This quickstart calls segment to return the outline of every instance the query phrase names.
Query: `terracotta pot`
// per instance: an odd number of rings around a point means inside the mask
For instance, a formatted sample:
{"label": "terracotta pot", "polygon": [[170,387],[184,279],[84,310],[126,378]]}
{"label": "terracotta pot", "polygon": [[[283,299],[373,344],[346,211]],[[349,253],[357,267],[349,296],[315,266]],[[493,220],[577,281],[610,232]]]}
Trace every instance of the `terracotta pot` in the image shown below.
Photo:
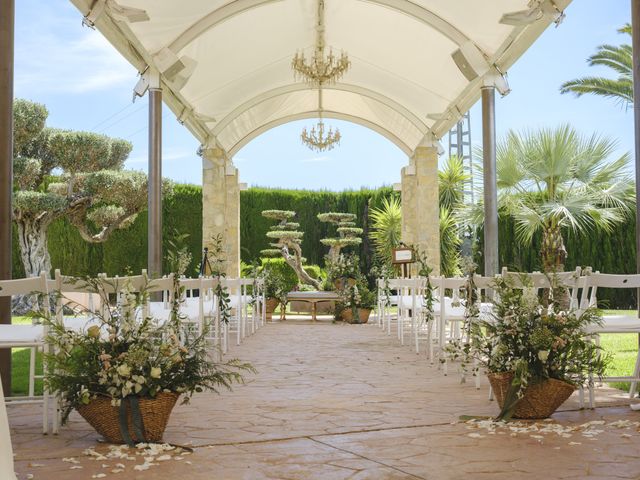
{"label": "terracotta pot", "polygon": [[[575,389],[574,385],[557,379],[548,379],[538,383],[530,384],[525,391],[523,396],[518,402],[516,406],[513,418],[528,419],[541,419],[549,417],[552,414],[569,398]],[[501,410],[504,404],[504,400],[513,378],[513,372],[488,374],[488,378]]]}
{"label": "terracotta pot", "polygon": [[344,289],[345,287],[345,279],[348,286],[353,286],[356,284],[357,280],[354,278],[350,278],[342,277],[344,278],[339,278],[334,281],[334,285],[336,290],[339,291]]}
{"label": "terracotta pot", "polygon": [[272,316],[279,303],[279,300],[275,298],[268,298],[265,303],[266,317],[267,320],[272,320]]}
{"label": "terracotta pot", "polygon": [[358,310],[359,318],[359,322],[354,322],[353,313],[352,308],[348,308],[341,311],[341,316],[344,321],[348,323],[367,323],[372,310],[371,309],[359,308]]}

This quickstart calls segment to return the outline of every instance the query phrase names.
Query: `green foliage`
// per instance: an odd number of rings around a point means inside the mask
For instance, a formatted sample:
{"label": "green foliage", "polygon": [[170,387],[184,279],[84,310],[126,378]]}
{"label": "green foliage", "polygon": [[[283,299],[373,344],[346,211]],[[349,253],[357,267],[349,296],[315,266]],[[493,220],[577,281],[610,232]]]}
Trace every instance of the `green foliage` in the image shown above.
{"label": "green foliage", "polygon": [[369,235],[374,244],[376,258],[383,264],[390,265],[392,258],[392,250],[399,246],[401,238],[402,214],[400,200],[399,196],[391,196],[384,199],[380,208],[375,208],[370,211],[370,217],[372,221],[372,229]]}
{"label": "green foliage", "polygon": [[267,238],[279,239],[283,238],[290,239],[299,240],[304,236],[304,232],[296,231],[274,230],[276,231],[270,231],[266,233]]}
{"label": "green foliage", "polygon": [[67,201],[65,197],[55,194],[29,190],[15,192],[13,204],[14,216],[17,218],[21,218],[37,216],[43,211],[52,212],[62,212],[67,206]]}
{"label": "green foliage", "polygon": [[[542,232],[544,237],[541,252],[544,270],[550,271],[558,268],[565,263],[566,252],[562,232],[567,230],[582,236],[594,230],[610,232],[616,224],[623,223],[634,207],[634,183],[628,171],[629,155],[625,154],[617,158],[610,159],[616,147],[616,142],[595,135],[583,137],[567,124],[558,128],[529,131],[521,134],[511,131],[503,141],[499,142],[497,150],[498,206],[501,214],[514,218],[516,240],[528,246],[536,233]],[[483,217],[478,204],[473,221],[477,225],[481,223]]]}
{"label": "green foliage", "polygon": [[463,204],[464,198],[464,188],[470,177],[465,173],[462,159],[456,156],[451,156],[446,162],[444,166],[438,173],[439,195],[439,204],[440,208],[444,208],[450,211],[458,208]]}
{"label": "green foliage", "polygon": [[[618,74],[618,78],[613,78],[593,76],[585,77],[566,82],[560,88],[561,93],[573,93],[578,97],[584,94],[593,94],[613,99],[625,106],[633,105],[633,71],[632,46],[628,44],[614,46],[605,44],[599,46],[597,52],[587,59],[589,66],[606,67]],[[632,35],[631,25],[627,24],[617,32]]]}
{"label": "green foliage", "polygon": [[278,292],[284,291],[286,293],[295,289],[298,284],[298,278],[296,274],[286,262],[283,258],[266,258],[262,260],[262,269],[268,271],[267,275],[271,275],[271,279],[267,278],[265,279],[266,297],[279,298]]}
{"label": "green foliage", "polygon": [[[264,236],[274,222],[262,216],[262,211],[270,209],[278,209],[297,212],[295,222],[300,224],[299,230],[304,232],[302,247],[309,264],[324,265],[324,250],[318,247],[322,238],[329,237],[332,229],[329,224],[318,221],[317,214],[328,211],[340,211],[355,214],[360,225],[366,226],[367,220],[365,214],[369,200],[371,209],[381,206],[382,200],[395,194],[390,186],[374,190],[366,189],[340,192],[270,189],[257,187],[241,192],[241,248],[243,260],[250,262],[261,257],[261,250],[269,248],[269,240]],[[366,241],[352,249],[360,255],[363,269],[368,269],[373,251]]]}
{"label": "green foliage", "polygon": [[261,213],[263,217],[277,220],[286,220],[295,217],[296,213],[294,211],[280,210],[265,210]]}
{"label": "green foliage", "polygon": [[73,174],[88,172],[96,172],[102,170],[117,170],[121,169],[125,160],[133,147],[132,143],[121,140],[117,140],[113,149],[114,140],[107,136],[90,132],[58,130],[52,133],[49,138],[49,148],[53,156],[58,159],[58,166],[68,173]]}
{"label": "green foliage", "polygon": [[440,271],[441,275],[449,277],[459,276],[461,273],[460,263],[461,259],[460,248],[462,244],[462,239],[460,235],[460,229],[455,212],[441,206],[439,220],[441,253]]}
{"label": "green foliage", "polygon": [[148,298],[148,283],[137,293],[126,284],[87,277],[76,282],[99,296],[102,304],[109,304],[109,289],[123,293],[122,309],[109,309],[93,315],[97,322],[84,331],[66,330],[51,313],[45,312],[42,320],[50,327],[47,339],[54,352],[45,356],[48,366],[44,381],[50,389],[62,393],[63,421],[67,418],[72,409],[89,403],[99,396],[110,397],[114,406],[128,396],[155,397],[161,392],[168,391],[184,395],[184,401],[188,401],[193,394],[208,389],[216,392],[220,387],[230,388],[232,383],[242,381],[241,372],[254,371],[251,365],[232,360],[222,363],[215,363],[210,360],[207,351],[206,332],[196,335],[182,326],[177,310],[181,296],[178,280],[174,293],[175,303],[169,322],[158,322],[151,318],[137,319],[136,314]]}
{"label": "green foliage", "polygon": [[49,113],[45,105],[21,99],[16,99],[13,105],[14,127],[13,135],[14,141],[14,154],[17,156],[25,155],[25,149],[35,136],[36,138],[44,127]]}
{"label": "green foliage", "polygon": [[[497,278],[495,287],[498,299],[495,303],[495,312],[491,321],[476,319],[471,322],[471,342],[474,351],[473,356],[491,373],[502,373],[513,372],[514,376],[510,388],[506,394],[503,409],[497,419],[508,421],[527,386],[551,378],[579,385],[585,385],[590,374],[599,377],[603,376],[609,361],[608,356],[602,354],[601,348],[583,334],[588,326],[601,324],[602,320],[600,313],[591,307],[578,316],[573,312],[565,312],[561,306],[564,289],[552,287],[549,307],[539,298],[536,287],[515,288],[508,280]],[[554,286],[554,278],[550,276],[550,281]]]}

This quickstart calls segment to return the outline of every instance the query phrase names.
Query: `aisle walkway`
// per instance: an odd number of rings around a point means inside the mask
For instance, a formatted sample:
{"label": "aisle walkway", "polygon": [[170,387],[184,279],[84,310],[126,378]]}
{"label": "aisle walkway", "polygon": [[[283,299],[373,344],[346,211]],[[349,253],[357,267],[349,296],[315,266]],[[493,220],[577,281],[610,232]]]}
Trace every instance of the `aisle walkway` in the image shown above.
{"label": "aisle walkway", "polygon": [[[97,435],[76,414],[58,437],[43,437],[38,433],[39,419],[34,406],[11,407],[9,412],[20,480],[30,474],[37,480],[109,478],[148,479],[455,479],[469,476],[474,479],[605,478],[639,478],[640,468],[638,424],[640,413],[631,413],[623,398],[619,405],[579,412],[574,398],[550,421],[516,431],[489,425],[473,426],[459,419],[463,415],[491,415],[497,413],[495,404],[487,400],[486,382],[479,392],[469,384],[460,386],[458,375],[443,377],[441,371],[372,325],[337,325],[282,322],[268,325],[230,354],[253,363],[259,372],[231,392],[198,395],[190,405],[176,407],[164,439],[173,444],[195,446],[191,456],[169,451],[165,457],[156,453],[153,460],[114,458],[120,450],[105,458],[82,455],[87,447],[105,454],[109,447],[97,444]],[[565,426],[583,426],[572,432]]]}

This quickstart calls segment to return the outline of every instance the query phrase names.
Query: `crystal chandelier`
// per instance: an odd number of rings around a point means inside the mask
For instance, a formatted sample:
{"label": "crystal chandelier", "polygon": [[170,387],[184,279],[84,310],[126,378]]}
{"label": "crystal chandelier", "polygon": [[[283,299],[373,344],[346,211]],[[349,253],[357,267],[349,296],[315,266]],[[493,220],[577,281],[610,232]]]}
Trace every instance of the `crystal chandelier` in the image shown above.
{"label": "crystal chandelier", "polygon": [[319,120],[317,124],[312,127],[309,132],[305,126],[301,134],[301,140],[306,146],[312,150],[319,152],[330,150],[339,145],[341,138],[340,131],[336,128],[330,127],[326,130],[322,117],[322,88],[318,87],[318,95],[319,99],[318,104]]}
{"label": "crystal chandelier", "polygon": [[334,83],[337,79],[341,78],[351,65],[347,55],[343,51],[338,58],[330,49],[328,57],[324,53],[324,33],[325,29],[324,20],[324,0],[318,0],[317,37],[315,53],[309,61],[302,52],[295,54],[291,64],[294,71],[294,76],[318,88],[318,110],[319,122],[309,130],[305,127],[301,134],[301,140],[312,150],[319,152],[332,149],[340,143],[341,135],[338,129],[331,127],[325,128],[322,116],[322,85]]}
{"label": "crystal chandelier", "polygon": [[317,85],[333,83],[344,75],[351,65],[347,53],[341,52],[340,56],[335,56],[330,48],[328,56],[325,56],[324,51],[325,44],[324,39],[324,33],[325,29],[324,20],[324,0],[318,0],[317,37],[317,41],[314,55],[308,60],[303,52],[297,52],[294,57],[291,64],[296,79],[301,79],[310,84]]}

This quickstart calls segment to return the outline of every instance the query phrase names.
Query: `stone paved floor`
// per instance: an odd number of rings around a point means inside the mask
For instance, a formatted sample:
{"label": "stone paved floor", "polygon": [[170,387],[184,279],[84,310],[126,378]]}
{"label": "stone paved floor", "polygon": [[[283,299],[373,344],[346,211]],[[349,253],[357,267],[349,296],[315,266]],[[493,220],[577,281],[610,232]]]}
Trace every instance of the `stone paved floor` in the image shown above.
{"label": "stone paved floor", "polygon": [[[625,398],[609,390],[599,391],[601,406],[594,411],[579,411],[576,398],[570,399],[550,421],[522,428],[477,428],[459,419],[461,415],[495,415],[498,407],[488,401],[486,381],[478,392],[471,384],[460,385],[458,375],[443,376],[437,368],[372,325],[335,325],[325,322],[314,324],[287,321],[268,325],[242,345],[234,348],[230,355],[252,362],[259,372],[229,393],[196,395],[191,404],[175,407],[164,439],[169,443],[193,447],[194,453],[130,454],[131,459],[111,458],[123,450],[109,453],[109,446],[98,443],[98,435],[76,414],[58,436],[42,436],[39,432],[38,406],[9,406],[18,479],[66,480],[101,478],[152,479],[398,479],[508,479],[573,478],[577,479],[640,478],[640,413],[631,411]],[[82,454],[88,447],[104,457]]]}

